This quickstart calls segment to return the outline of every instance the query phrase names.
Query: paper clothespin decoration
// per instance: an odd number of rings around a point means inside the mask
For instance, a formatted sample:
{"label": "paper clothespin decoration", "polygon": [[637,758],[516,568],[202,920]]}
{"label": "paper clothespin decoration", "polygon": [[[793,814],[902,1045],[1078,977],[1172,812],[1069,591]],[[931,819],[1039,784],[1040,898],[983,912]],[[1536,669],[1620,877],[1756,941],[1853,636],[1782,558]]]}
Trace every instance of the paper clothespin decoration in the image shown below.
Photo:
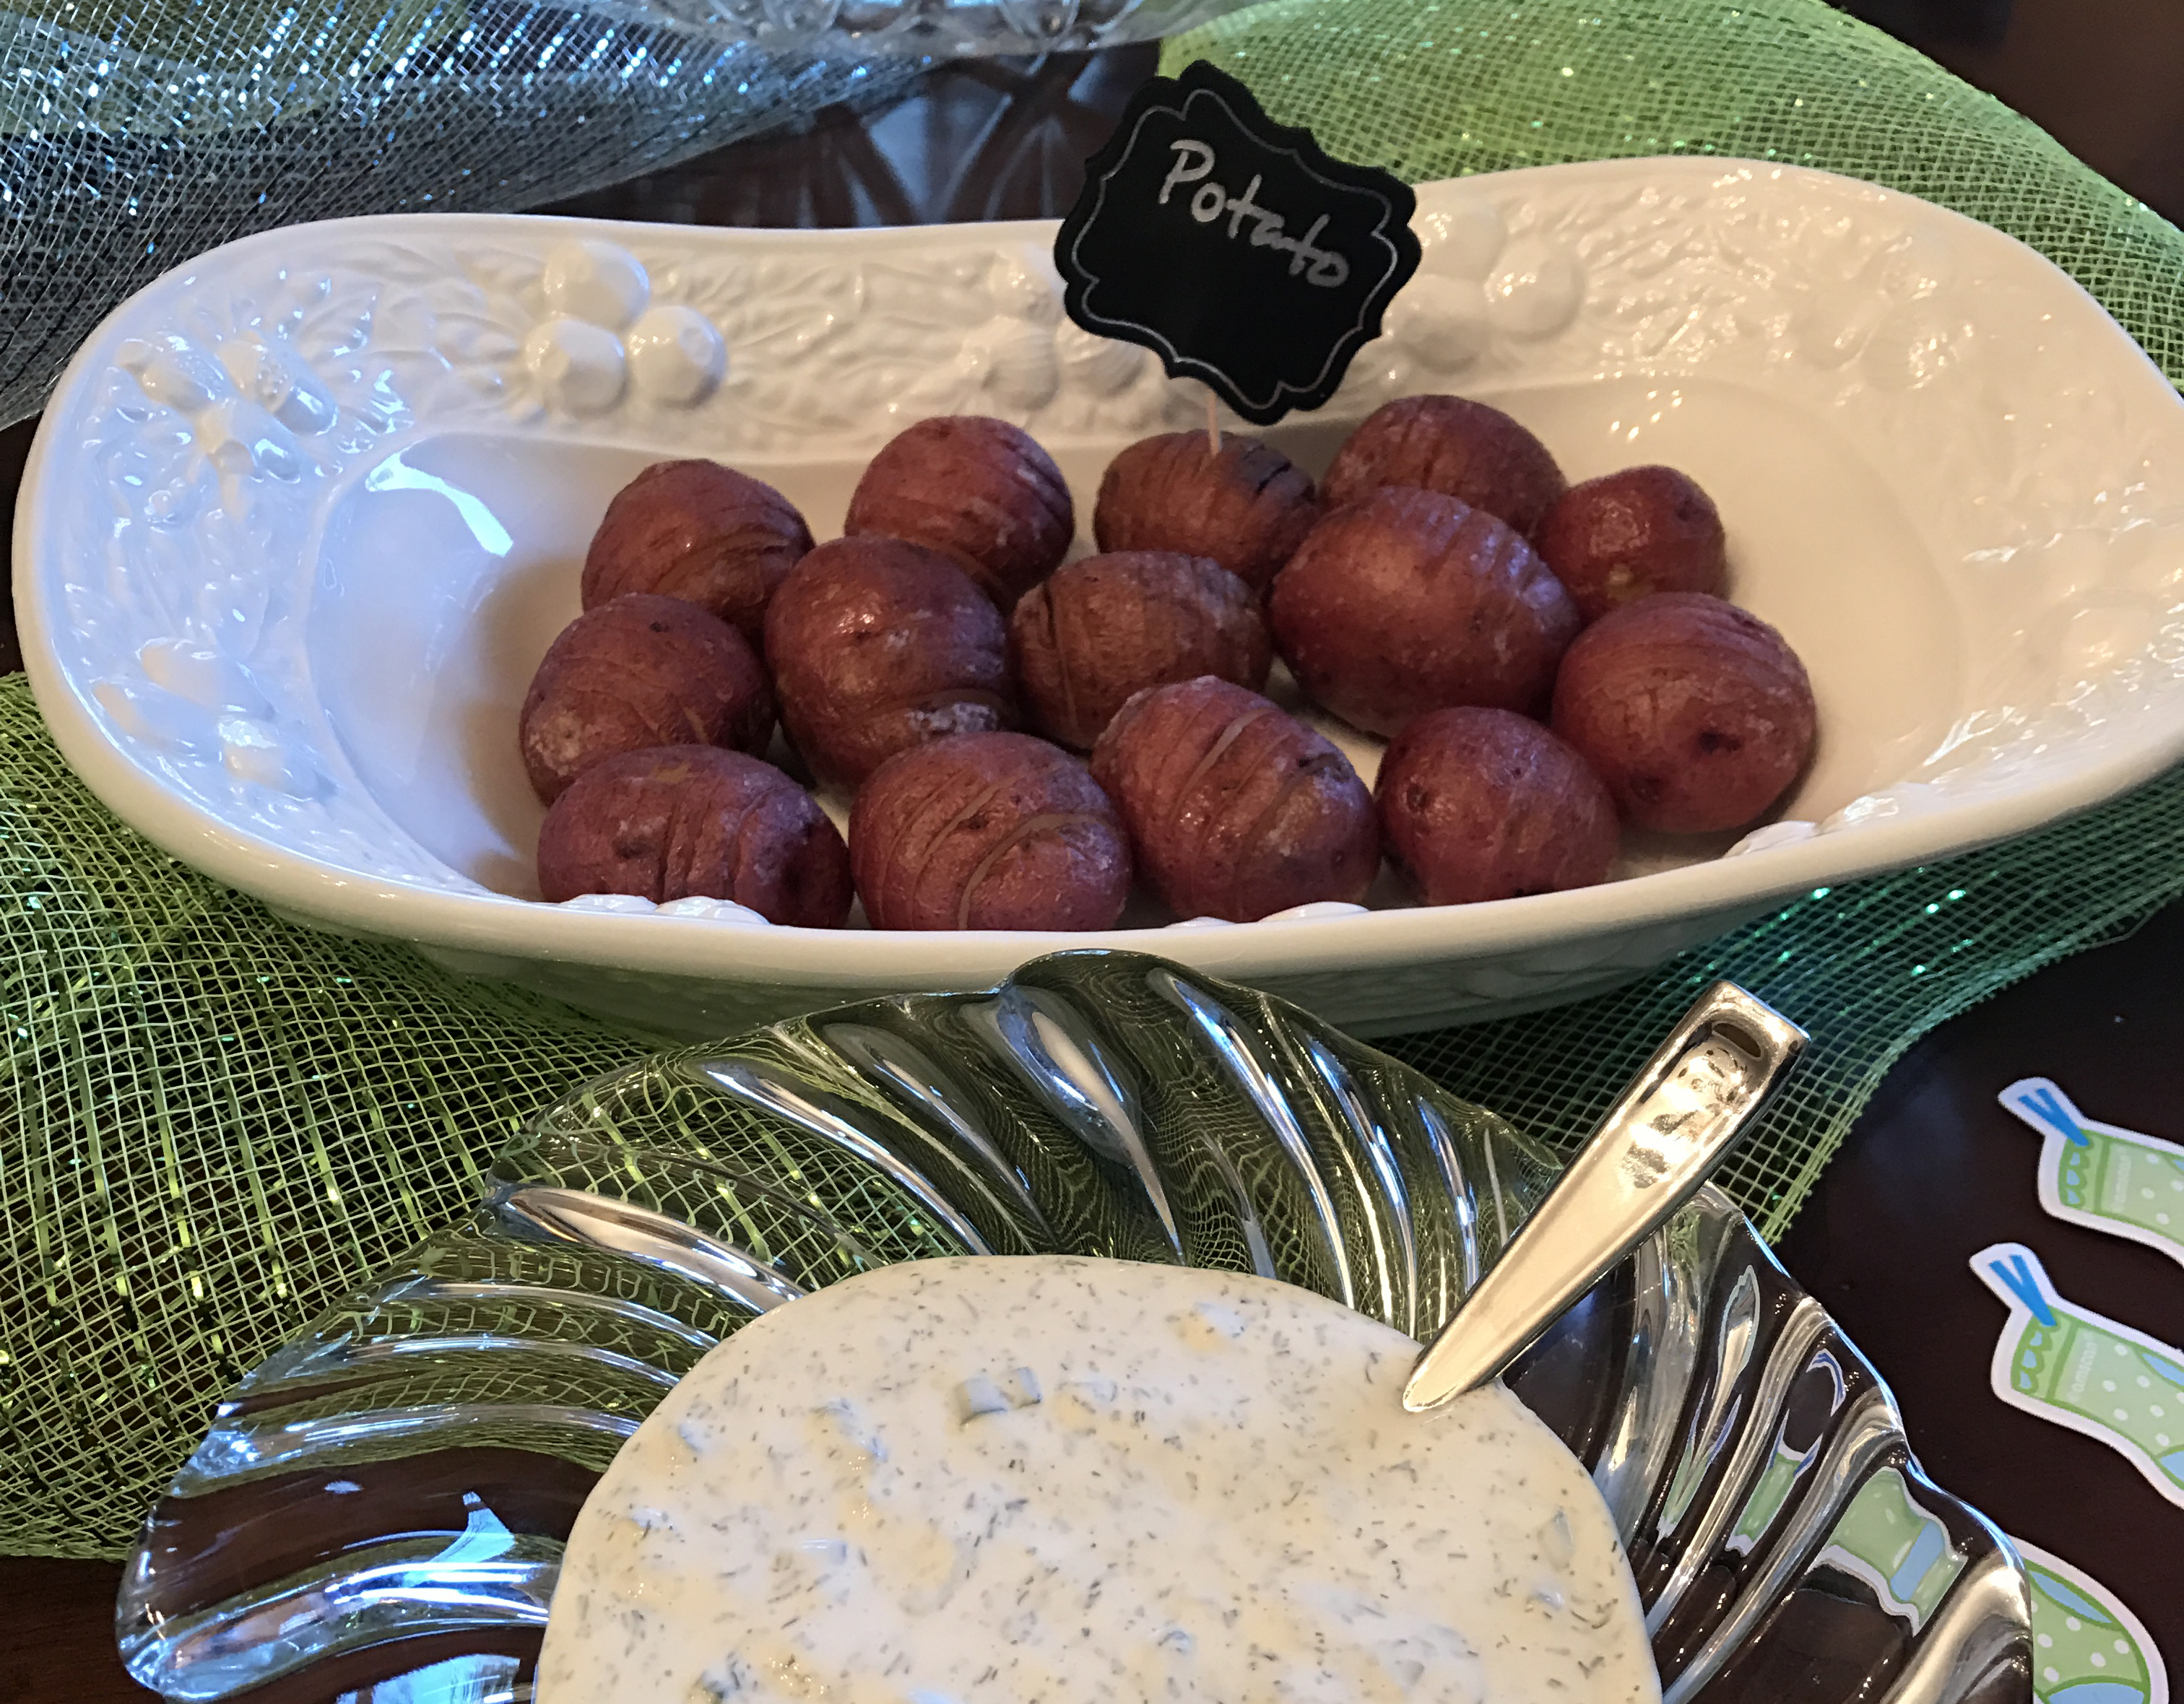
{"label": "paper clothespin decoration", "polygon": [[2000,1094],[2000,1103],[2044,1138],[2037,1167],[2037,1187],[2042,1207],[2055,1217],[2149,1245],[2184,1264],[2184,1146],[2086,1118],[2056,1084],[2042,1077],[2015,1082]]}
{"label": "paper clothespin decoration", "polygon": [[1972,1269],[2011,1309],[1991,1363],[1991,1380],[1997,1396],[2014,1407],[2100,1441],[2122,1454],[2164,1497],[2184,1507],[2184,1351],[2059,1297],[2036,1256],[2020,1244],[1992,1245],[1972,1257]]}
{"label": "paper clothespin decoration", "polygon": [[2164,1659],[2145,1627],[2109,1588],[2070,1564],[2036,1546],[2012,1540],[2025,1564],[2031,1590],[2034,1639],[2033,1691],[2041,1704],[2168,1704],[2170,1691]]}

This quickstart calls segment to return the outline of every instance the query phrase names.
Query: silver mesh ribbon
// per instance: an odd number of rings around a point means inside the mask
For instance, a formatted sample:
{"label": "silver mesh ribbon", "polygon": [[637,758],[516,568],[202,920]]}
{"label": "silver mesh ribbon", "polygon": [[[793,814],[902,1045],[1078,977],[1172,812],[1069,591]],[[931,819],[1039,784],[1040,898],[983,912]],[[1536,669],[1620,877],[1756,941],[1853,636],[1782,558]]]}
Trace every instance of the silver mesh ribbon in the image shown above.
{"label": "silver mesh ribbon", "polygon": [[217,244],[274,226],[377,211],[510,209],[571,196],[850,100],[881,100],[904,90],[932,58],[965,53],[1027,53],[1144,40],[1225,11],[1235,0],[686,0],[570,7],[487,0],[52,0],[0,16],[0,425],[35,412],[75,347],[114,304],[162,272]]}

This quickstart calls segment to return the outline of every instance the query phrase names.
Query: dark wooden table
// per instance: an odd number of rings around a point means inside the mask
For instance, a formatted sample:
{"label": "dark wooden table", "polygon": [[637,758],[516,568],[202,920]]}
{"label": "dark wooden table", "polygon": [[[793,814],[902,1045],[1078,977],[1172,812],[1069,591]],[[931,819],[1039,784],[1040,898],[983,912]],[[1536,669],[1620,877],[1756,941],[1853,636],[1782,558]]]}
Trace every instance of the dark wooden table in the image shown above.
{"label": "dark wooden table", "polygon": [[[2032,1182],[2036,1140],[1995,1103],[1997,1090],[2021,1075],[2060,1080],[2091,1117],[2184,1139],[2184,905],[2161,913],[2133,938],[2046,971],[1926,1039],[1893,1070],[1780,1251],[1786,1265],[1875,1361],[1898,1395],[1913,1443],[1933,1476],[2020,1537],[2086,1567],[2126,1596],[2184,1678],[2184,1511],[2163,1502],[2120,1457],[2099,1445],[2004,1406],[1988,1390],[1986,1369],[2004,1312],[1970,1273],[1969,1256],[1992,1241],[2018,1240],[2036,1248],[2063,1294],[2172,1343],[2184,1343],[2184,1270],[2151,1250],[2053,1221],[2039,1210]],[[803,226],[1052,216],[1076,194],[1083,161],[1153,61],[1149,49],[1092,58],[962,66],[936,72],[911,99],[880,113],[828,112],[800,132],[740,144],[555,209],[601,216],[716,224]],[[2042,122],[2082,157],[2172,219],[2184,220],[2184,4],[2176,0],[1847,0],[1848,8],[1896,31]],[[110,1636],[116,1565],[0,1557],[0,1704],[93,1704],[145,1696],[120,1671]],[[9,509],[31,432],[30,422],[0,434],[0,489]],[[0,632],[0,666],[16,666],[12,623]]]}

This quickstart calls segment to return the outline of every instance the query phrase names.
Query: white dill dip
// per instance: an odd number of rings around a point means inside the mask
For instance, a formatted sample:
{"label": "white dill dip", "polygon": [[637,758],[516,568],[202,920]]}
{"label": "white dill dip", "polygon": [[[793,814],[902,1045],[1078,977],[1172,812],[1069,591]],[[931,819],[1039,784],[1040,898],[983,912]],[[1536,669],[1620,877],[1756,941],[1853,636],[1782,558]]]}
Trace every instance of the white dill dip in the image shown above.
{"label": "white dill dip", "polygon": [[1604,1506],[1585,1472],[1545,1425],[1497,1384],[1425,1417],[1404,1412],[1399,1395],[1418,1347],[1403,1335],[1301,1289],[1234,1274],[1072,1257],[909,1261],[857,1277],[771,1311],[706,1355],[628,1441],[585,1504],[571,1534],[538,1666],[538,1704],[1345,1704],[1658,1700],[1636,1592]]}

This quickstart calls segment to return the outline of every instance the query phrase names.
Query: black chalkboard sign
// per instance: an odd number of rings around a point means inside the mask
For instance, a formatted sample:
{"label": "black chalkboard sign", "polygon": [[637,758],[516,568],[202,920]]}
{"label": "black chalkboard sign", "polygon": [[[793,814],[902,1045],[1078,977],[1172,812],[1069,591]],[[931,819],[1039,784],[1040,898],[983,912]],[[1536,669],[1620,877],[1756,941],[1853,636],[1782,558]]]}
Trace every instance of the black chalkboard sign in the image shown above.
{"label": "black chalkboard sign", "polygon": [[1143,344],[1161,354],[1168,373],[1201,379],[1249,421],[1269,426],[1290,410],[1318,408],[1334,393],[1357,349],[1379,334],[1382,312],[1418,265],[1420,247],[1408,224],[1415,203],[1410,188],[1386,172],[1332,159],[1306,130],[1273,124],[1243,84],[1204,62],[1194,62],[1176,79],[1155,79],[1134,97],[1112,138],[1088,163],[1087,187],[1062,224],[1055,251],[1070,317],[1089,332]]}

